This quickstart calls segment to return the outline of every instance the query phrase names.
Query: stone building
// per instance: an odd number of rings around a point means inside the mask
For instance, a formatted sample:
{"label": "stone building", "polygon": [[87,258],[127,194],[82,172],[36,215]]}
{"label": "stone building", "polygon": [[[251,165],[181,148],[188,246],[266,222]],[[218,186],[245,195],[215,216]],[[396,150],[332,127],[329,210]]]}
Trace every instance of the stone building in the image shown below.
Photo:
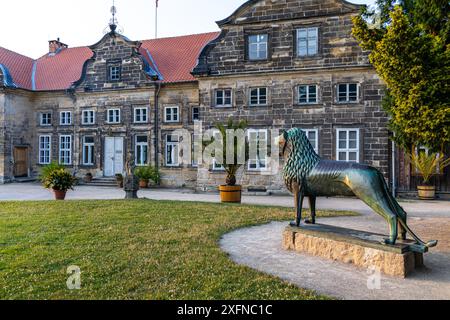
{"label": "stone building", "polygon": [[[88,47],[70,48],[59,40],[49,41],[49,53],[35,61],[0,47],[0,182],[6,182],[22,176],[36,176],[42,166],[52,161],[59,161],[80,176],[89,171],[98,177],[111,177],[123,171],[126,154],[131,153],[139,165],[155,163],[161,168],[164,186],[196,188],[202,190],[214,189],[225,180],[220,164],[181,165],[180,137],[172,132],[183,127],[193,134],[195,121],[201,120],[206,128],[212,128],[216,122],[224,122],[230,117],[249,120],[249,138],[264,141],[270,140],[271,129],[304,128],[318,154],[325,158],[366,163],[379,168],[392,186],[393,178],[400,191],[408,191],[416,186],[411,181],[411,168],[405,159],[392,147],[387,126],[388,117],[381,109],[383,85],[368,60],[368,53],[362,51],[351,34],[351,18],[360,12],[361,6],[341,0],[250,0],[237,9],[230,17],[218,22],[221,32],[143,41],[132,41],[116,32],[114,27],[97,43]],[[256,156],[238,175],[239,182],[249,191],[284,191],[279,174],[270,174],[267,159]],[[441,192],[449,189],[448,183],[440,180]]]}

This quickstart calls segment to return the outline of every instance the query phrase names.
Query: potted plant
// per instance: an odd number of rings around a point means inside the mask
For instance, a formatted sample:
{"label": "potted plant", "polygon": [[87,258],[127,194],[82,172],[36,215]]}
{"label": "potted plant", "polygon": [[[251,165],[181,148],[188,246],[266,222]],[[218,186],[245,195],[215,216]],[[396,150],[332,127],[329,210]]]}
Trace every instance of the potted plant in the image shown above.
{"label": "potted plant", "polygon": [[122,174],[116,174],[115,177],[116,177],[116,181],[117,185],[119,188],[123,188],[123,183],[124,179]]}
{"label": "potted plant", "polygon": [[93,178],[93,176],[91,172],[87,172],[84,177],[84,182],[88,183],[92,182]]}
{"label": "potted plant", "polygon": [[57,165],[51,164],[43,170],[41,177],[42,182],[44,187],[53,191],[56,200],[64,200],[69,189],[73,190],[73,187],[76,181],[72,174],[61,167]]}
{"label": "potted plant", "polygon": [[[226,173],[226,184],[219,186],[221,201],[225,203],[241,203],[242,193],[242,185],[237,185],[236,174],[243,164],[238,162],[238,157],[242,151],[245,156],[245,162],[248,162],[248,143],[246,139],[243,143],[238,143],[236,138],[233,144],[233,156],[234,160],[233,163],[227,163],[226,159],[227,151],[227,130],[245,130],[247,127],[247,122],[244,120],[235,123],[232,118],[229,118],[228,123],[225,125],[219,123],[215,126],[221,134],[223,143],[222,148],[222,152],[224,159],[223,167]],[[214,142],[214,138],[210,140]]]}
{"label": "potted plant", "polygon": [[137,167],[135,170],[135,175],[140,179],[139,183],[139,187],[142,188],[148,188],[150,180],[151,181],[152,181],[156,184],[160,184],[160,175],[158,169],[150,165],[146,166]]}
{"label": "potted plant", "polygon": [[435,186],[430,184],[430,181],[433,176],[437,175],[450,165],[450,158],[445,160],[444,155],[442,154],[422,152],[415,153],[413,152],[410,156],[411,162],[414,168],[416,168],[420,176],[422,176],[423,181],[422,185],[417,186],[419,198],[425,200],[431,200],[435,199]]}

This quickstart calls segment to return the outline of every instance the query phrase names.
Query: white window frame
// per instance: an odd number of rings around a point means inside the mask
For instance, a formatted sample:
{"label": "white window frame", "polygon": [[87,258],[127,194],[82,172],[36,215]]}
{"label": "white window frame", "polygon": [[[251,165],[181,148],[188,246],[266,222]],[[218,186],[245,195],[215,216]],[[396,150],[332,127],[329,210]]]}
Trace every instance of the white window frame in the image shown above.
{"label": "white window frame", "polygon": [[316,153],[319,154],[319,130],[317,129],[302,129],[310,142],[312,141],[309,138],[309,133],[314,132],[316,136],[316,139],[315,144],[310,143],[313,147]]}
{"label": "white window frame", "polygon": [[[266,106],[268,105],[269,95],[269,91],[268,87],[255,87],[249,89],[249,105],[252,106]],[[255,104],[252,103],[252,92],[253,90],[257,90],[257,98],[258,102]],[[266,90],[265,99],[265,103],[261,103],[261,89],[265,89]]]}
{"label": "white window frame", "polygon": [[[179,148],[180,144],[179,140],[181,136],[168,134],[165,139],[165,166],[168,167],[178,167],[180,162],[179,155]],[[172,149],[171,156],[172,156],[171,163],[168,162],[169,148],[169,147],[175,149],[175,153]],[[169,136],[174,136],[178,137],[177,142],[172,142],[174,141],[169,142],[168,140]]]}
{"label": "white window frame", "polygon": [[[251,34],[247,35],[248,55],[248,60],[251,61],[260,61],[267,60],[269,56],[269,34],[267,33],[262,33],[260,34]],[[256,54],[256,57],[252,57],[252,46],[255,46],[257,50],[253,50]],[[261,52],[265,52],[265,56],[264,57],[260,57]],[[267,37],[266,38],[266,42],[262,41],[263,36]],[[256,38],[256,42],[252,42],[251,40],[252,38]]]}
{"label": "white window frame", "polygon": [[61,111],[60,114],[60,125],[63,126],[67,126],[72,125],[73,120],[72,115],[72,111]]}
{"label": "white window frame", "polygon": [[[220,108],[232,107],[233,103],[233,90],[229,88],[225,89],[218,89],[214,90],[214,106]],[[218,103],[218,93],[221,92],[222,92],[223,96],[222,95],[222,100],[223,100],[221,104]],[[230,95],[229,93],[230,104],[226,103],[227,95],[225,93],[229,91]]]}
{"label": "white window frame", "polygon": [[[134,123],[148,123],[149,116],[148,118],[149,111],[148,113],[149,109],[146,107],[138,107],[134,108],[133,114],[135,115],[133,117]],[[138,112],[141,114],[139,115],[141,119],[140,120],[136,119],[138,118]],[[143,119],[145,115],[145,119],[143,121]]]}
{"label": "white window frame", "polygon": [[[59,138],[59,163],[62,165],[72,165],[72,136],[70,135],[60,135]],[[64,158],[68,158],[68,162],[63,162]],[[63,142],[64,139],[68,139],[70,141],[65,141]],[[69,147],[66,146],[67,142],[69,145]],[[63,147],[63,143],[65,144]],[[67,153],[67,154],[64,153],[68,152]]]}
{"label": "white window frame", "polygon": [[[214,157],[212,160],[212,171],[223,172],[225,171],[225,167],[222,165],[217,163],[217,161]],[[216,139],[216,135],[220,134],[220,131],[216,129],[213,129],[212,132],[212,136],[215,140]],[[222,155],[225,157],[226,157],[226,155]],[[224,159],[223,159],[224,161],[226,160]]]}
{"label": "white window frame", "polygon": [[[144,166],[148,165],[149,147],[149,140],[147,135],[141,135],[137,134],[135,137],[135,150],[136,166]],[[144,137],[146,138],[146,142],[138,142],[138,137]],[[146,148],[146,152],[147,158],[144,158],[143,155],[142,148]],[[141,150],[141,156],[142,157],[138,158],[138,151],[139,147]]]}
{"label": "white window frame", "polygon": [[[351,162],[355,162],[349,160],[349,154],[355,152],[356,154],[356,163],[360,163],[361,158],[360,153],[360,129],[358,128],[338,128],[340,129],[336,129],[336,160],[340,161]],[[350,139],[349,141],[350,132],[352,131],[356,131],[356,148],[350,148],[349,145]],[[346,148],[340,148],[339,145],[340,140],[339,137],[341,132],[346,132]],[[340,160],[339,158],[339,154],[341,153],[346,153],[346,160]]]}
{"label": "white window frame", "polygon": [[[51,163],[51,158],[52,140],[52,136],[50,135],[40,135],[39,138],[39,159],[38,163],[42,165],[46,165]],[[48,139],[48,141],[42,141],[42,139]]]}
{"label": "white window frame", "polygon": [[[360,99],[360,84],[355,82],[349,82],[347,83],[338,83],[336,87],[336,102],[339,103],[343,104],[354,103],[358,103]],[[340,86],[342,85],[346,85],[346,100],[344,101],[340,101]],[[350,100],[350,85],[356,85],[356,100]]]}
{"label": "white window frame", "polygon": [[[319,54],[319,27],[309,27],[307,28],[298,28],[296,32],[296,41],[297,47],[296,49],[297,53],[297,57],[311,57],[315,56]],[[306,32],[306,37],[300,37],[300,32]],[[306,54],[301,54],[301,47],[306,49]],[[314,45],[310,44],[314,41]],[[312,51],[314,47],[316,51]]]}
{"label": "white window frame", "polygon": [[[40,126],[51,126],[52,124],[52,113],[50,112],[43,112],[41,113],[40,114]],[[44,123],[44,115],[47,115],[47,119],[46,119],[48,123]]]}
{"label": "white window frame", "polygon": [[[266,156],[265,162],[265,166],[261,166],[261,159],[257,155],[258,159],[250,159],[249,158],[247,167],[248,171],[252,172],[256,172],[267,171],[268,169],[268,157]],[[247,132],[247,137],[250,142],[251,133],[257,133],[258,135],[258,142],[259,140],[259,135],[263,132],[266,138],[266,143],[267,145],[268,141],[268,130],[266,129],[248,129]],[[256,168],[251,168],[252,161],[256,161]],[[269,147],[266,145],[267,151],[269,150]],[[259,154],[259,150],[258,148],[258,152]]]}
{"label": "white window frame", "polygon": [[[83,136],[82,141],[82,164],[85,166],[93,166],[95,161],[95,137],[91,136]],[[92,159],[92,162],[86,162],[86,147],[88,147],[88,155],[87,153],[88,159]],[[93,138],[94,140],[94,142],[86,142],[86,138]]]}
{"label": "white window frame", "polygon": [[[85,109],[87,110],[82,110],[82,125],[94,125],[96,120],[96,114],[95,110],[91,109]],[[93,113],[91,114],[90,114],[86,117],[85,115],[89,113]],[[87,118],[90,121],[86,121]]]}
{"label": "white window frame", "polygon": [[[179,106],[168,106],[164,108],[164,122],[167,123],[179,123],[180,121],[180,110]],[[167,120],[168,112],[168,110],[171,110],[170,115],[171,116],[170,120]],[[176,120],[175,117],[175,113],[172,112],[175,110],[176,110]]]}
{"label": "white window frame", "polygon": [[[110,108],[112,109],[107,109],[107,117],[106,122],[109,124],[120,124],[121,122],[121,109],[119,108]],[[114,112],[113,117],[114,117],[114,121],[110,121],[110,113],[113,112]],[[115,113],[118,112],[117,114]]]}
{"label": "white window frame", "polygon": [[[319,86],[315,84],[302,84],[297,86],[297,102],[299,105],[318,104],[319,102]],[[301,97],[300,90],[302,87],[306,87],[306,102],[301,102],[300,99]],[[315,101],[311,101],[310,90],[311,87],[315,87],[316,91],[316,94]]]}

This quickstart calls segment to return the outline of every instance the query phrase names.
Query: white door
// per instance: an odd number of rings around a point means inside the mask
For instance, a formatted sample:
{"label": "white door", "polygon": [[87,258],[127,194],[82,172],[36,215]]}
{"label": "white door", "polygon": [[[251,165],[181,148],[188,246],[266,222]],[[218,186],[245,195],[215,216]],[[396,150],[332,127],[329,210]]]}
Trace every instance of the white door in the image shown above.
{"label": "white door", "polygon": [[124,139],[121,137],[106,137],[105,142],[104,175],[107,177],[111,177],[117,174],[122,174],[124,167],[124,155],[123,151],[124,147]]}

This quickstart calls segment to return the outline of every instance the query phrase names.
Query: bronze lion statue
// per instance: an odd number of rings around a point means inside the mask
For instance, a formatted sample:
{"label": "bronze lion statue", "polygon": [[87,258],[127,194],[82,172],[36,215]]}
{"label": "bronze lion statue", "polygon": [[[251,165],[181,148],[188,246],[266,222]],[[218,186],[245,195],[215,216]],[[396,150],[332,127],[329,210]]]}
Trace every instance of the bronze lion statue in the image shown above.
{"label": "bronze lion statue", "polygon": [[294,194],[297,217],[294,225],[299,227],[301,223],[303,202],[305,197],[309,198],[311,213],[311,219],[304,222],[315,224],[316,216],[316,198],[320,196],[328,197],[337,196],[356,196],[364,202],[387,221],[390,231],[389,239],[385,239],[386,244],[395,245],[400,231],[400,238],[405,241],[407,233],[411,235],[421,249],[425,251],[430,247],[436,246],[437,241],[424,242],[410,230],[407,224],[407,214],[390,193],[384,178],[380,171],[370,166],[360,164],[337,161],[323,160],[316,152],[304,132],[298,127],[285,132],[279,137],[280,151],[285,160],[283,175],[288,190]]}

